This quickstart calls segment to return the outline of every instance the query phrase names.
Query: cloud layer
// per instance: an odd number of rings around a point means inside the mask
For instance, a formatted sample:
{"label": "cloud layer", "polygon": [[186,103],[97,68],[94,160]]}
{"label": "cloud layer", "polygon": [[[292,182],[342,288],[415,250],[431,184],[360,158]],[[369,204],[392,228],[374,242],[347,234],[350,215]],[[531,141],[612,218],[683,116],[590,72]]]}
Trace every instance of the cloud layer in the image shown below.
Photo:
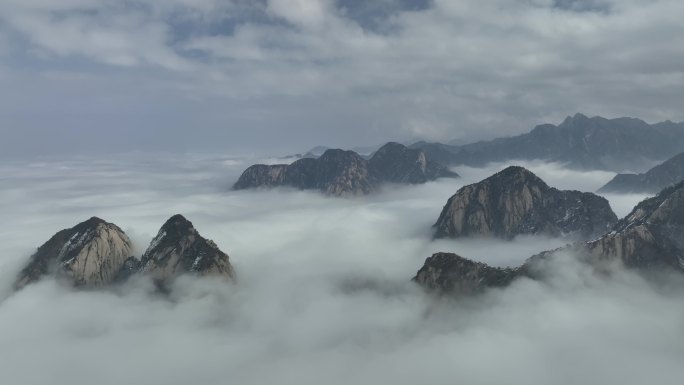
{"label": "cloud layer", "polygon": [[[165,149],[209,147],[232,149],[287,148],[300,150],[318,144],[348,146],[396,140],[427,139],[476,139],[519,133],[539,123],[556,122],[577,111],[608,116],[637,116],[651,121],[684,119],[677,102],[682,95],[684,56],[675,37],[684,35],[678,15],[684,11],[681,1],[547,0],[511,1],[386,0],[370,2],[342,0],[189,1],[185,0],[81,1],[8,0],[0,4],[0,51],[3,85],[0,95],[0,129],[7,133],[3,152],[87,151],[92,145],[99,150],[120,151],[127,147]],[[133,143],[122,141],[121,137],[135,138]]]}
{"label": "cloud layer", "polygon": [[[552,286],[523,280],[506,290],[493,292],[477,301],[444,302],[428,297],[408,281],[432,251],[451,251],[499,266],[515,265],[534,252],[562,245],[562,240],[531,237],[510,242],[430,240],[430,227],[447,198],[464,183],[477,181],[506,165],[482,169],[459,169],[465,180],[444,180],[420,186],[388,186],[381,194],[355,199],[335,199],[300,191],[225,192],[250,159],[202,155],[170,156],[143,154],[137,156],[95,160],[86,158],[46,163],[5,161],[0,165],[5,184],[0,194],[2,212],[0,256],[0,355],[4,379],[20,384],[188,384],[225,384],[416,383],[451,384],[455,382],[493,384],[505,382],[540,384],[608,383],[641,384],[647,381],[673,385],[681,378],[684,353],[684,312],[679,304],[684,284],[675,278],[662,279],[658,288],[631,274],[619,271],[608,281],[572,263],[570,258],[560,260]],[[234,285],[185,278],[176,283],[171,298],[157,297],[143,279],[117,292],[76,292],[47,280],[9,296],[11,280],[30,253],[56,231],[95,214],[118,224],[143,248],[164,220],[176,211],[186,215],[204,236],[214,239],[230,256],[240,280]],[[554,165],[530,164],[526,165],[557,187],[595,188],[613,175],[564,171]]]}

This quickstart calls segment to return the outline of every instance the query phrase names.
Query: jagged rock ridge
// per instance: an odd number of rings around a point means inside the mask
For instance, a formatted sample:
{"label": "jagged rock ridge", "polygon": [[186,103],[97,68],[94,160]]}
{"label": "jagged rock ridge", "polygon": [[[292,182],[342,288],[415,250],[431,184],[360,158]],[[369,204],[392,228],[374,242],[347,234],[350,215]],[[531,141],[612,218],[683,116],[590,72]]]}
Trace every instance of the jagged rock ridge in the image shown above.
{"label": "jagged rock ridge", "polygon": [[70,229],[62,230],[53,236],[32,255],[28,264],[20,273],[15,285],[17,289],[34,282],[46,275],[52,275],[68,281],[75,286],[92,288],[106,286],[113,281],[123,265],[125,260],[131,256],[133,251],[132,243],[126,234],[118,227],[99,218],[93,217],[88,220],[77,225]]}
{"label": "jagged rock ridge", "polygon": [[580,169],[599,169],[620,172],[627,170],[642,170],[643,165],[655,160],[664,160],[684,150],[684,123],[663,122],[650,125],[642,120],[631,118],[608,119],[600,117],[588,117],[580,113],[566,119],[560,125],[544,124],[536,127],[528,133],[512,137],[502,138],[457,146],[448,144],[419,142],[410,146],[424,151],[429,159],[448,165],[484,166],[488,163],[512,160],[527,160],[538,159],[563,163],[570,167]]}
{"label": "jagged rock ridge", "polygon": [[262,187],[287,186],[305,190],[318,190],[326,194],[338,196],[367,194],[377,189],[381,184],[386,182],[415,184],[422,183],[442,177],[459,177],[445,167],[427,159],[422,151],[410,149],[398,143],[389,143],[381,147],[368,161],[353,151],[335,150],[327,150],[318,158],[307,158],[298,160],[289,165],[254,165],[245,170],[233,187],[236,190]]}
{"label": "jagged rock ridge", "polygon": [[203,238],[188,220],[178,214],[170,218],[162,227],[140,260],[133,255],[133,247],[131,241],[121,229],[115,225],[94,217],[69,229],[58,232],[31,257],[27,266],[21,271],[15,284],[15,288],[19,289],[44,277],[50,275],[63,279],[78,287],[96,288],[124,282],[134,275],[141,273],[147,274],[158,283],[165,283],[182,274],[195,274],[201,276],[221,276],[232,280],[235,275],[227,254],[221,251],[213,241]]}
{"label": "jagged rock ridge", "polygon": [[588,248],[593,260],[616,260],[628,267],[643,268],[666,267],[684,271],[684,181],[665,189],[656,196],[643,201],[636,206],[631,213],[617,223],[611,232],[596,240],[580,246]]}
{"label": "jagged rock ridge", "polygon": [[203,238],[196,230],[191,222],[181,215],[177,214],[170,218],[161,228],[141,258],[139,267],[142,272],[149,275],[156,281],[167,281],[185,273],[190,273],[202,276],[222,276],[228,278],[234,278],[234,271],[229,261],[229,256],[220,250],[213,241]]}
{"label": "jagged rock ridge", "polygon": [[663,270],[684,272],[684,181],[664,190],[655,197],[645,200],[637,205],[630,214],[614,225],[612,231],[595,240],[576,243],[566,247],[541,253],[531,257],[521,266],[514,268],[501,269],[465,259],[455,254],[438,253],[427,259],[424,265],[413,280],[428,290],[452,294],[468,294],[480,292],[490,287],[502,287],[522,276],[543,280],[545,273],[541,263],[551,259],[574,255],[582,261],[598,268],[613,265],[617,265],[641,271]]}
{"label": "jagged rock ridge", "polygon": [[533,173],[521,167],[512,166],[480,182],[462,188],[448,200],[435,224],[435,238],[450,237],[479,236],[511,239],[518,235],[527,234],[539,234],[589,239],[605,233],[618,220],[607,200],[594,194],[575,191],[563,191],[550,187]]}
{"label": "jagged rock ridge", "polygon": [[669,159],[663,163],[654,167],[645,173],[639,174],[618,174],[604,186],[599,189],[599,192],[639,193],[655,193],[669,186],[676,184],[684,179],[684,153],[680,153],[674,157]]}
{"label": "jagged rock ridge", "polygon": [[386,182],[409,184],[420,184],[443,177],[458,177],[458,175],[439,163],[428,160],[422,151],[411,149],[399,143],[391,142],[385,145],[373,154],[369,162],[370,173],[380,180]]}

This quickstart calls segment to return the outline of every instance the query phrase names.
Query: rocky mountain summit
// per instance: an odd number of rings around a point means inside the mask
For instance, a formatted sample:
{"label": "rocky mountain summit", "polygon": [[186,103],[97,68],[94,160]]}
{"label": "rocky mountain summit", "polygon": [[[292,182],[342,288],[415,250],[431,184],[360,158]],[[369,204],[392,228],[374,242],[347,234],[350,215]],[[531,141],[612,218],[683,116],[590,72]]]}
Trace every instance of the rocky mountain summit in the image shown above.
{"label": "rocky mountain summit", "polygon": [[576,257],[583,262],[600,269],[610,266],[620,266],[641,271],[656,271],[660,270],[684,272],[684,181],[664,190],[655,197],[643,201],[636,206],[630,214],[615,224],[611,230],[599,238],[588,242],[580,242],[555,250],[547,251],[531,257],[522,265],[512,269],[502,269],[466,259],[455,254],[445,253],[437,253],[428,258],[413,280],[430,291],[452,294],[470,294],[480,292],[488,288],[505,286],[517,278],[526,277],[537,279],[545,279],[543,268],[539,268],[541,262],[556,258]]}
{"label": "rocky mountain summit", "polygon": [[592,261],[617,261],[626,267],[639,268],[646,268],[665,267],[684,271],[684,181],[665,189],[656,196],[643,201],[636,206],[631,213],[617,223],[611,232],[596,240],[579,247],[588,249]]}
{"label": "rocky mountain summit", "polygon": [[618,174],[604,186],[598,192],[640,193],[656,193],[669,186],[676,184],[684,179],[684,153],[681,153],[656,166],[644,173],[640,174]]}
{"label": "rocky mountain summit", "polygon": [[423,150],[429,159],[448,165],[482,166],[488,163],[512,160],[531,160],[538,159],[563,163],[567,166],[578,169],[596,169],[620,172],[627,170],[643,170],[643,165],[655,160],[664,160],[684,150],[684,123],[665,122],[650,124],[638,119],[626,118],[607,119],[602,117],[589,117],[579,114],[565,119],[560,125],[546,124],[539,125],[529,132],[521,135],[461,145],[419,142],[410,147]]}
{"label": "rocky mountain summit", "polygon": [[234,278],[234,271],[229,261],[229,256],[220,250],[213,241],[203,238],[186,218],[178,214],[170,218],[161,228],[143,255],[140,262],[140,270],[144,273],[149,274],[155,281],[167,281],[182,274],[190,273],[202,276],[221,276],[227,278]]}
{"label": "rocky mountain summit", "polygon": [[72,228],[59,231],[44,244],[31,256],[28,264],[20,273],[14,287],[18,289],[37,281],[43,276],[52,275],[69,282],[75,286],[91,288],[106,286],[112,282],[125,262],[133,253],[132,243],[126,234],[118,227],[99,218],[93,217],[88,220],[78,224]]}
{"label": "rocky mountain summit", "polygon": [[448,200],[435,224],[435,237],[440,238],[449,237],[453,238],[471,236],[493,237],[511,239],[518,235],[527,234],[538,234],[583,239],[590,239],[607,232],[618,219],[611,209],[607,200],[594,194],[575,191],[563,191],[551,187],[527,169],[516,166],[511,166],[480,182],[461,188]]}
{"label": "rocky mountain summit", "polygon": [[413,280],[428,290],[433,292],[466,295],[479,293],[488,288],[507,286],[517,275],[516,270],[492,267],[483,263],[473,261],[452,253],[435,253],[425,261],[424,265],[417,273]]}
{"label": "rocky mountain summit", "polygon": [[381,181],[386,182],[406,184],[422,184],[443,177],[458,177],[458,175],[439,163],[428,160],[423,152],[419,150],[411,149],[399,143],[391,142],[386,144],[373,154],[368,164],[371,175]]}
{"label": "rocky mountain summit", "polygon": [[328,195],[339,196],[348,196],[368,194],[377,189],[383,183],[419,184],[442,177],[459,177],[444,166],[428,160],[422,151],[410,149],[398,143],[388,143],[376,151],[368,161],[353,151],[336,150],[327,150],[318,158],[308,158],[300,159],[288,165],[254,165],[245,170],[233,187],[235,190],[264,187],[286,186],[306,190],[318,190]]}
{"label": "rocky mountain summit", "polygon": [[20,273],[14,287],[19,289],[46,276],[53,276],[66,281],[75,287],[96,288],[124,282],[133,275],[141,273],[149,275],[156,282],[165,283],[182,274],[195,274],[201,276],[221,276],[229,279],[234,278],[234,271],[229,261],[229,257],[218,248],[215,243],[202,237],[188,220],[181,215],[174,215],[162,227],[140,260],[133,255],[133,246],[127,235],[118,227],[101,219],[94,217],[71,228],[60,231],[51,238],[32,255],[27,265]]}

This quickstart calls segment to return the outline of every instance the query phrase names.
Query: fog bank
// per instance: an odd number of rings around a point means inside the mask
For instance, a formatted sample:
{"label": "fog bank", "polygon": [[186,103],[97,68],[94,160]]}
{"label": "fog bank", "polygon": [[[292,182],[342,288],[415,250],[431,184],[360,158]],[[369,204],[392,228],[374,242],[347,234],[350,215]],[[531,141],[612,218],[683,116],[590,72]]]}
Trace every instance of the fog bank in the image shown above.
{"label": "fog bank", "polygon": [[[328,198],[317,193],[286,190],[229,192],[228,188],[246,166],[256,160],[220,156],[138,156],[96,161],[85,159],[38,164],[17,162],[0,164],[0,207],[4,219],[0,225],[0,284],[4,300],[0,304],[0,359],[3,379],[12,384],[267,384],[474,383],[583,384],[676,384],[684,375],[684,309],[680,305],[683,285],[675,276],[661,280],[668,284],[655,287],[629,272],[615,272],[608,281],[563,258],[553,270],[556,275],[552,285],[524,280],[475,300],[441,301],[426,295],[409,281],[428,256],[437,251],[449,251],[498,266],[516,266],[531,254],[566,244],[561,238],[525,237],[509,242],[489,240],[431,240],[431,227],[445,202],[463,184],[475,182],[505,167],[498,164],[482,169],[456,168],[464,177],[459,180],[443,180],[419,186],[388,186],[378,194],[352,199]],[[183,213],[205,237],[213,239],[230,257],[239,277],[236,284],[186,278],[177,281],[170,299],[157,296],[143,278],[116,292],[75,292],[48,279],[10,296],[11,280],[31,253],[57,231],[95,215],[122,226],[142,251],[164,221],[174,213]],[[522,163],[554,187],[593,191],[612,177],[612,173],[567,171],[554,164]],[[620,216],[625,214],[640,196],[607,196]]]}

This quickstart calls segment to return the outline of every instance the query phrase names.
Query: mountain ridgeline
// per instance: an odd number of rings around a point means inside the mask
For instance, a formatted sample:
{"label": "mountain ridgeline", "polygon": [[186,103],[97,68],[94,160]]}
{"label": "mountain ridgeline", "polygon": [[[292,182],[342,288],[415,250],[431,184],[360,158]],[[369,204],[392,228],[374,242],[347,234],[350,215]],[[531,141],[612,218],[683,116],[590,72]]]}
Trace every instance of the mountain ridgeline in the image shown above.
{"label": "mountain ridgeline", "polygon": [[641,174],[618,174],[604,186],[599,189],[599,192],[638,193],[656,193],[665,188],[676,184],[684,179],[684,152],[683,152],[654,167],[646,172]]}
{"label": "mountain ridgeline", "polygon": [[54,235],[31,256],[27,265],[20,273],[15,283],[15,288],[20,289],[47,276],[66,282],[72,286],[92,289],[104,287],[123,282],[132,276],[141,273],[151,277],[156,283],[166,284],[182,274],[192,274],[200,276],[217,276],[229,279],[234,278],[234,272],[227,254],[223,253],[213,242],[202,237],[188,220],[180,215],[175,215],[164,224],[143,255],[142,259],[133,256],[133,246],[129,238],[118,226],[95,217],[78,224],[72,228],[63,230]]}
{"label": "mountain ridgeline", "polygon": [[491,237],[510,239],[522,234],[533,235],[537,234],[557,237],[561,236],[578,239],[589,239],[602,235],[617,222],[617,218],[606,199],[592,193],[559,190],[551,187],[527,169],[516,166],[511,166],[480,182],[466,186],[458,190],[447,202],[434,226],[436,238],[454,238],[470,236]]}
{"label": "mountain ridgeline", "polygon": [[411,149],[398,143],[390,142],[383,146],[368,160],[354,152],[337,149],[326,150],[319,158],[308,158],[300,159],[288,165],[254,165],[245,170],[232,188],[236,190],[265,187],[287,186],[303,190],[318,190],[328,195],[339,196],[365,195],[375,191],[384,183],[419,184],[444,177],[454,178],[459,176],[439,163],[428,160],[422,151]]}
{"label": "mountain ridgeline", "polygon": [[521,277],[545,280],[546,274],[545,269],[549,262],[559,258],[569,258],[576,256],[580,261],[601,270],[614,266],[618,266],[643,272],[664,271],[673,271],[684,272],[684,181],[678,184],[667,188],[654,197],[643,201],[634,208],[631,213],[614,225],[612,229],[597,239],[577,243],[555,250],[547,251],[531,257],[520,267],[503,269],[472,261],[452,253],[438,253],[427,259],[413,280],[428,290],[451,295],[479,293],[489,288],[502,287]]}
{"label": "mountain ridgeline", "polygon": [[531,131],[521,135],[473,143],[459,146],[437,143],[418,142],[409,147],[424,151],[429,159],[447,165],[483,166],[491,162],[498,162],[510,160],[532,160],[536,159],[562,163],[571,168],[588,170],[593,169],[620,172],[627,170],[643,171],[643,165],[656,161],[661,161],[684,151],[684,123],[674,123],[669,121],[653,124],[649,124],[639,119],[625,118],[608,119],[600,117],[590,117],[580,114],[567,118],[559,125],[545,124],[537,126]]}

